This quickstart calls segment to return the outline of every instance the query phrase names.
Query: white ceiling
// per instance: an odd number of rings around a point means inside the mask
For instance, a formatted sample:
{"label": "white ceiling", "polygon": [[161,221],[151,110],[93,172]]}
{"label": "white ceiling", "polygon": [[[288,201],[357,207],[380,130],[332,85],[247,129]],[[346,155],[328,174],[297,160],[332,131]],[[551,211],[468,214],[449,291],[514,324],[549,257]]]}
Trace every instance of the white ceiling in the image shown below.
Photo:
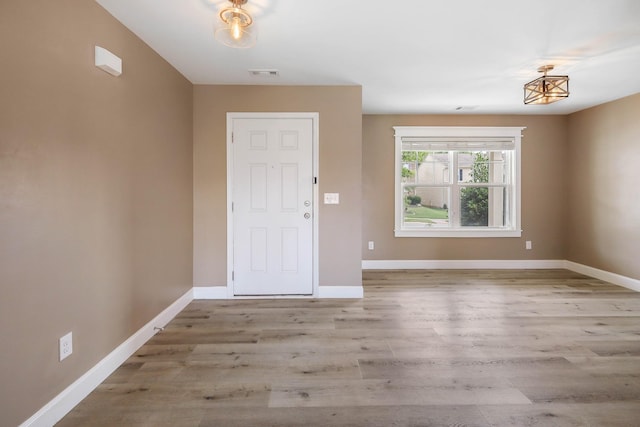
{"label": "white ceiling", "polygon": [[[212,35],[218,9],[231,5],[227,0],[96,0],[101,5],[169,62],[194,84],[362,85],[364,113],[456,113],[456,107],[464,107],[457,113],[492,114],[565,114],[640,92],[640,0],[411,0],[393,1],[371,0],[250,0],[244,8],[254,16],[258,33],[257,45],[250,49],[232,49],[219,44]],[[555,64],[554,74],[570,75],[570,98],[544,106],[523,105],[523,84],[538,77],[537,68],[545,64]],[[279,69],[280,75],[274,78],[251,76],[247,70],[256,68]]]}

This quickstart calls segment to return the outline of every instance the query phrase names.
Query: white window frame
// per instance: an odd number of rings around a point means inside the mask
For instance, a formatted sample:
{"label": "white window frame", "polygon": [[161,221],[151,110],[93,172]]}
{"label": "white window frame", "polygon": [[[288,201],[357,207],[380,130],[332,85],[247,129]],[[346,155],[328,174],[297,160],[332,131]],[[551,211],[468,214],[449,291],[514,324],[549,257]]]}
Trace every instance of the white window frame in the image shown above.
{"label": "white window frame", "polygon": [[[522,131],[526,127],[444,127],[422,126],[394,126],[395,136],[395,195],[394,199],[395,207],[395,237],[521,237],[521,145]],[[510,206],[512,214],[509,228],[487,227],[428,228],[414,229],[403,228],[402,219],[402,210],[404,206],[402,183],[402,140],[409,137],[441,138],[452,140],[458,138],[473,141],[474,138],[485,140],[493,138],[499,139],[512,138],[514,145],[514,165],[511,178],[514,191]]]}

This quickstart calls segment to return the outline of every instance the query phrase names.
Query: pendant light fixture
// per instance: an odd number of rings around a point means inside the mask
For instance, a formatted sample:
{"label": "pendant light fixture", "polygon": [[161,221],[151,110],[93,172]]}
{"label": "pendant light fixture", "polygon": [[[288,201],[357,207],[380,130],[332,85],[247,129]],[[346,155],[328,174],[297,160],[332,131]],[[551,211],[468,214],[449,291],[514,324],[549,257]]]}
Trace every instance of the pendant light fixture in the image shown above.
{"label": "pendant light fixture", "polygon": [[554,65],[546,65],[538,68],[538,72],[544,73],[544,75],[524,85],[524,104],[549,104],[568,97],[569,95],[569,76],[550,76],[546,73],[554,69]]}
{"label": "pendant light fixture", "polygon": [[253,20],[251,16],[242,7],[248,0],[228,0],[233,4],[231,6],[221,10],[219,14],[220,21],[216,25],[214,33],[216,39],[223,44],[229,47],[236,48],[249,48],[255,45],[256,39],[254,28],[252,28]]}

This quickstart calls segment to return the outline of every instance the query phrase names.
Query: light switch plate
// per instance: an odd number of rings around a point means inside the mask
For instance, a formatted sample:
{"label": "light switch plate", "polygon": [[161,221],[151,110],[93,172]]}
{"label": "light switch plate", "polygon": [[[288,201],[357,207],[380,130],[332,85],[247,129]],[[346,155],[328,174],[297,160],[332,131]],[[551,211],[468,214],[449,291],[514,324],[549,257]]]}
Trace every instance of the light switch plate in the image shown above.
{"label": "light switch plate", "polygon": [[339,193],[324,193],[324,204],[339,204]]}

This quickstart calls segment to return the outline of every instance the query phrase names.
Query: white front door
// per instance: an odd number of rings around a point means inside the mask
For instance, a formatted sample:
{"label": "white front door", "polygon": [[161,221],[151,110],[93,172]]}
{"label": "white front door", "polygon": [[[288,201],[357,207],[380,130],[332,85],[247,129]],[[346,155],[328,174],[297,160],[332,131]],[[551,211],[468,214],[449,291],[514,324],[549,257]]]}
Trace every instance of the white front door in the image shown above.
{"label": "white front door", "polygon": [[232,233],[232,271],[233,295],[311,295],[313,291],[314,181],[313,165],[314,145],[313,118],[271,117],[264,115],[259,118],[231,116],[230,123],[232,130],[230,150],[231,181],[230,190]]}

